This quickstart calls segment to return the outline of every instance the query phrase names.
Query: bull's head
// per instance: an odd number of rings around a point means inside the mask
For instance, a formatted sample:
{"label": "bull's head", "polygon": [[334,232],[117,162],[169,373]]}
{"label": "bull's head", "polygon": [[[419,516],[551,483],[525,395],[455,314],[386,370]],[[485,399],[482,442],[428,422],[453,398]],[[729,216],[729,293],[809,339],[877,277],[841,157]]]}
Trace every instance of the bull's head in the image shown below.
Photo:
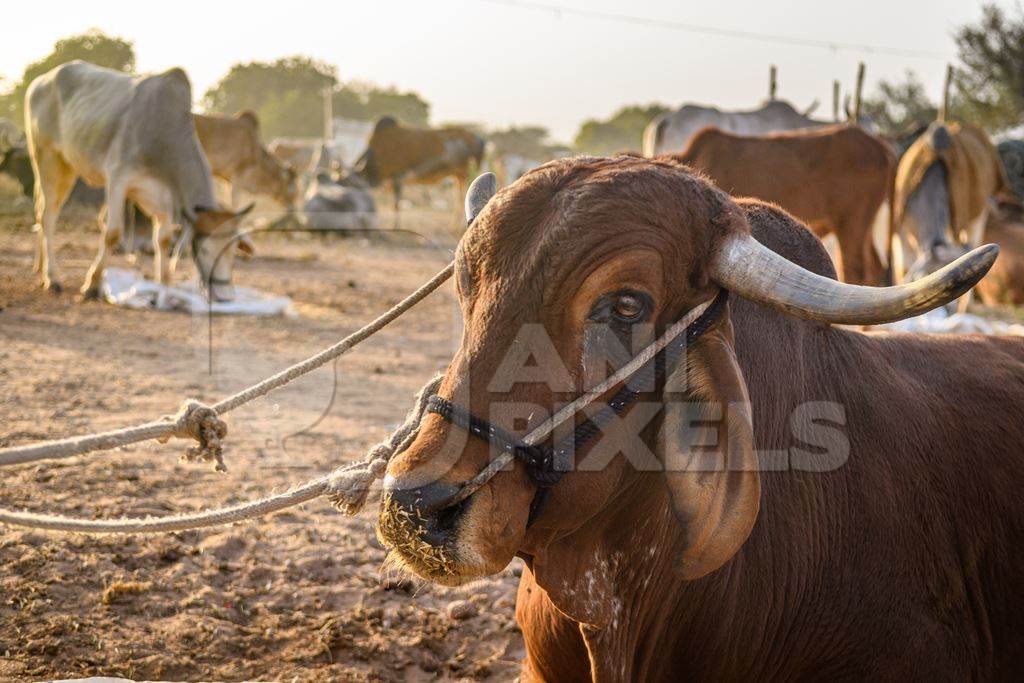
{"label": "bull's head", "polygon": [[[622,364],[669,326],[722,289],[792,316],[836,323],[869,324],[908,317],[950,300],[975,283],[991,265],[998,249],[988,245],[920,282],[887,289],[853,286],[813,274],[755,242],[744,214],[730,197],[681,166],[666,162],[620,156],[613,159],[576,158],[552,162],[528,174],[485,204],[472,194],[467,203],[472,223],[456,252],[455,279],[465,325],[461,344],[437,393],[502,428],[522,434]],[[517,554],[541,558],[552,543],[614,513],[615,508],[642,498],[655,510],[671,511],[681,525],[681,574],[698,578],[727,562],[748,537],[759,511],[760,487],[745,380],[734,351],[732,323],[727,309],[660,381],[649,387],[629,413],[575,455],[573,466],[555,487],[535,523],[527,524],[537,488],[522,464],[501,472],[465,500],[453,505],[455,493],[493,459],[490,444],[429,413],[412,445],[389,463],[378,532],[400,561],[429,580],[451,583],[499,571]],[[704,428],[685,428],[703,420]]]}
{"label": "bull's head", "polygon": [[239,236],[239,226],[241,219],[251,211],[254,205],[250,204],[242,210],[236,212],[220,208],[210,209],[195,207],[194,214],[190,219],[192,233],[191,250],[201,284],[207,288],[209,297],[214,301],[226,301],[234,298],[234,292],[231,284],[234,260],[236,250],[245,255],[251,255],[255,248],[247,236]]}

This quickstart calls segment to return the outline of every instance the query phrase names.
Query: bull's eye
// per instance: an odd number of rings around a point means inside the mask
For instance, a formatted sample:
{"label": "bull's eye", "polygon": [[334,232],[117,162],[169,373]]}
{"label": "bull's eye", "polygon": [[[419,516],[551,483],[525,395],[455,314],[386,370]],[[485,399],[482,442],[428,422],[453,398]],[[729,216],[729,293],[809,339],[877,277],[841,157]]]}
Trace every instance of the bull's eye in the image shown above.
{"label": "bull's eye", "polygon": [[651,307],[649,296],[643,293],[634,291],[619,291],[602,296],[595,305],[589,317],[593,322],[616,323],[630,325],[643,321],[648,317]]}
{"label": "bull's eye", "polygon": [[615,318],[623,322],[634,322],[641,318],[645,310],[644,302],[637,296],[630,294],[624,294],[619,296],[613,305],[612,312]]}

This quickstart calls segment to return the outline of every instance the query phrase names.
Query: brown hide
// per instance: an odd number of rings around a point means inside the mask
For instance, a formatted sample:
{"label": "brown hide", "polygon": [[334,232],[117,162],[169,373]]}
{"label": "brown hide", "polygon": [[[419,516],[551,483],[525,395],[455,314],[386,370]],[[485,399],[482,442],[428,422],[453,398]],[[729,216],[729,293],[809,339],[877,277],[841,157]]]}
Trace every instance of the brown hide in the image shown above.
{"label": "brown hide", "polygon": [[671,158],[704,172],[721,188],[734,196],[754,197],[777,204],[811,227],[819,237],[831,233],[836,234],[841,254],[841,279],[854,284],[882,284],[884,277],[880,259],[871,240],[871,228],[879,208],[889,195],[895,161],[893,153],[885,143],[856,126],[830,126],[813,130],[788,131],[760,136],[738,136],[713,128],[704,129],[695,136],[686,150]]}
{"label": "brown hide", "polygon": [[254,194],[269,196],[287,205],[294,201],[295,174],[264,147],[256,114],[250,111],[243,111],[233,117],[218,115],[194,115],[196,131],[214,175],[244,191]]}
{"label": "brown hide", "polygon": [[1017,206],[1002,204],[992,207],[988,215],[985,230],[985,240],[999,245],[1000,249],[999,257],[987,276],[975,287],[982,302],[989,305],[1003,304],[1024,305],[1024,212]]}

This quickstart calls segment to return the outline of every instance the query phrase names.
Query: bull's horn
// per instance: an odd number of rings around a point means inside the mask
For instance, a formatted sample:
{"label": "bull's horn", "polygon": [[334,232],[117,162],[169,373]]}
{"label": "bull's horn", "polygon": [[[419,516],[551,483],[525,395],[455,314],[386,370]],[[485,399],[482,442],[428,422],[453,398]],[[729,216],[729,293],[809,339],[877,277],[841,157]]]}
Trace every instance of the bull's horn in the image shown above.
{"label": "bull's horn", "polygon": [[478,176],[472,183],[467,192],[465,200],[465,208],[467,224],[472,223],[476,217],[495,193],[497,189],[497,180],[495,174],[490,172],[486,172]]}
{"label": "bull's horn", "polygon": [[891,322],[915,316],[950,302],[973,287],[989,270],[999,253],[998,245],[988,244],[977,248],[937,271],[917,281],[890,287],[871,287],[846,284],[812,273],[768,249],[748,234],[726,238],[712,263],[713,279],[725,288],[753,301],[797,317],[834,323],[867,325]]}

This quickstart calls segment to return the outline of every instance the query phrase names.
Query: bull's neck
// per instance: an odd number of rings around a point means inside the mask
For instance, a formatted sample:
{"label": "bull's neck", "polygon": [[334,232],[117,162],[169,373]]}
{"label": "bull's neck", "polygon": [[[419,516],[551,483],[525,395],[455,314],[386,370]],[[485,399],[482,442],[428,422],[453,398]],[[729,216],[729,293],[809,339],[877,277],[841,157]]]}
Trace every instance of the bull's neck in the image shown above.
{"label": "bull's neck", "polygon": [[[684,548],[682,531],[672,512],[660,472],[632,472],[612,503],[573,534],[554,542],[534,563],[535,577],[559,610],[579,622],[591,655],[596,680],[650,680],[686,671],[704,678],[758,678],[778,673],[784,662],[762,639],[788,622],[799,609],[804,577],[794,570],[802,553],[817,556],[821,549],[800,544],[799,538],[827,538],[821,500],[827,499],[830,485],[813,473],[762,473],[762,512],[752,535],[733,559],[704,578],[684,582],[677,567]],[[758,448],[773,449],[784,445],[778,436],[793,407],[807,400],[842,400],[838,395],[810,396],[807,392],[837,367],[849,362],[842,341],[830,335],[846,333],[796,321],[779,325],[770,335],[752,334],[752,326],[737,325],[737,354],[748,380],[752,401]],[[821,506],[814,514],[787,522],[781,518],[799,509],[770,500],[774,496],[792,498],[794,479],[811,506]],[[778,381],[769,382],[754,365],[778,368]],[[773,585],[757,580],[771,574]],[[790,533],[798,523],[801,534]]]}

